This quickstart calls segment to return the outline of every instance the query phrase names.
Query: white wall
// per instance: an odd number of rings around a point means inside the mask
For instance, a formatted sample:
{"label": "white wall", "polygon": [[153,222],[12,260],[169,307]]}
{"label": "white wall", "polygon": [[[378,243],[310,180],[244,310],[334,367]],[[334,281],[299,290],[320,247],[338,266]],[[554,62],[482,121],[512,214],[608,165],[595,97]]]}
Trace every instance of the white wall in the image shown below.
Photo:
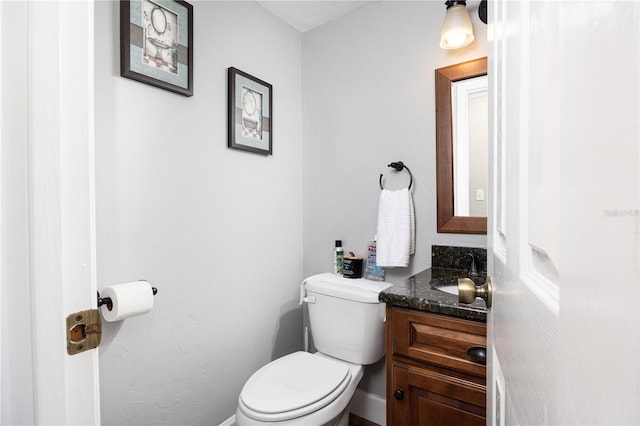
{"label": "white wall", "polygon": [[[470,216],[486,216],[488,211],[487,199],[488,189],[488,165],[489,161],[488,157],[489,147],[488,141],[489,137],[488,96],[488,92],[484,92],[483,94],[470,97],[468,106],[470,119],[469,128],[473,130],[469,134],[469,183],[468,203]],[[485,195],[484,200],[476,200],[476,190],[482,190]]]}
{"label": "white wall", "polygon": [[[435,114],[434,69],[487,55],[486,26],[480,22],[477,13],[478,1],[467,2],[476,35],[474,44],[460,50],[446,51],[439,48],[439,34],[445,11],[444,2],[421,2],[385,1],[366,6],[343,18],[303,34],[302,41],[303,98],[304,242],[304,276],[330,269],[333,240],[342,239],[345,250],[363,254],[376,231],[379,173],[385,174],[385,188],[396,189],[408,185],[408,174],[398,174],[386,165],[400,159],[410,168],[414,176],[413,193],[416,215],[416,252],[409,267],[387,271],[387,281],[397,281],[431,267],[431,244],[486,247],[486,236],[443,234],[436,233]],[[384,369],[381,362],[367,369],[361,388],[383,396],[385,391]]]}
{"label": "white wall", "polygon": [[[301,35],[254,2],[191,2],[194,7],[194,97],[188,98],[119,76],[119,7],[117,2],[96,3],[96,167],[98,288],[124,281],[146,279],[159,289],[151,314],[104,326],[103,343],[100,349],[102,420],[104,424],[218,424],[235,412],[237,397],[244,382],[259,367],[302,346],[298,288],[302,275]],[[274,156],[267,157],[226,148],[227,69],[231,65],[273,84]]]}

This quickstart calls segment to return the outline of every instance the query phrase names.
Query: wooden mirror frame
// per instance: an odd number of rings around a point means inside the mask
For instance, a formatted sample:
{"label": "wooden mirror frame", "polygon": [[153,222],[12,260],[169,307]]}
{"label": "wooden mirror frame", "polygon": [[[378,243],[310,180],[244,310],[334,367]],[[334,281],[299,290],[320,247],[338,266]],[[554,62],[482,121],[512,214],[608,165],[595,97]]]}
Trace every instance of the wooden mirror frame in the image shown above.
{"label": "wooden mirror frame", "polygon": [[452,108],[451,97],[451,86],[453,82],[475,77],[487,74],[487,58],[485,57],[441,68],[435,70],[436,102],[436,133],[437,211],[437,233],[487,234],[487,217],[454,216],[453,148]]}

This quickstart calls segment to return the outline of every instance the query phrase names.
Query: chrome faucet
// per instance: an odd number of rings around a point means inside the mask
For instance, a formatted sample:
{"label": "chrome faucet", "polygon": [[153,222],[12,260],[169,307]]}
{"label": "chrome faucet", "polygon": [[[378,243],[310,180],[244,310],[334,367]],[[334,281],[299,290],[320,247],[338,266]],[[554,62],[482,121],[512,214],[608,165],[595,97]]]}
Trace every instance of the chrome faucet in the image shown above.
{"label": "chrome faucet", "polygon": [[470,276],[477,276],[478,274],[475,257],[472,253],[467,253],[471,258],[471,264],[470,262],[469,272],[468,272]]}

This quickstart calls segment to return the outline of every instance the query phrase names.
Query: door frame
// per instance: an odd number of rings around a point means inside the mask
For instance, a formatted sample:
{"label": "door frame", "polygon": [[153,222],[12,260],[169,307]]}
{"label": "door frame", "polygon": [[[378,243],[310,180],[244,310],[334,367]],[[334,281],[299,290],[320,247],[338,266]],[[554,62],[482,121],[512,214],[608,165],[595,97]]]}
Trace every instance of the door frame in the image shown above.
{"label": "door frame", "polygon": [[[11,423],[13,419],[31,417],[36,424],[100,424],[98,350],[92,350],[73,356],[66,354],[66,317],[72,313],[96,307],[94,128],[94,5],[92,0],[77,2],[53,2],[3,3],[0,17],[3,21],[20,20],[21,32],[11,37],[26,39],[26,59],[17,63],[7,60],[4,43],[0,71],[4,77],[21,72],[26,76],[24,108],[18,113],[26,122],[25,140],[27,148],[24,171],[15,184],[26,188],[28,267],[22,281],[7,281],[3,273],[2,286],[26,286],[29,290],[29,314],[24,324],[31,336],[31,347],[22,353],[32,361],[25,363],[33,378],[32,399],[28,404],[8,407],[2,414],[2,420]],[[2,129],[12,127],[3,111],[12,107],[6,88],[12,83],[8,78],[2,78],[1,97],[3,106]],[[15,209],[6,193],[11,182],[3,182],[1,216]],[[4,330],[2,356],[18,340],[18,334]],[[9,226],[2,221],[3,245],[17,243],[15,239],[5,239]],[[6,308],[19,300],[2,298],[2,307]],[[6,265],[6,255],[12,247],[2,247],[2,266]],[[6,392],[25,387],[15,380]],[[2,364],[2,377],[9,373]]]}

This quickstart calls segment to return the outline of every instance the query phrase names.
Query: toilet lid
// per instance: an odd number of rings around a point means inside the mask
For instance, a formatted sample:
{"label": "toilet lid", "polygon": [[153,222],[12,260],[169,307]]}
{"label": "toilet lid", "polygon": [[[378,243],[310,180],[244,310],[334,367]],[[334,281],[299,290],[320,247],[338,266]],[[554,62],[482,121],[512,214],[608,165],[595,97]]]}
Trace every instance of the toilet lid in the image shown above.
{"label": "toilet lid", "polygon": [[243,404],[255,414],[274,415],[279,418],[289,417],[285,414],[295,411],[296,417],[319,409],[328,404],[340,395],[349,382],[351,377],[349,369],[345,364],[305,352],[297,352],[271,362],[252,375],[243,388],[240,398]]}

